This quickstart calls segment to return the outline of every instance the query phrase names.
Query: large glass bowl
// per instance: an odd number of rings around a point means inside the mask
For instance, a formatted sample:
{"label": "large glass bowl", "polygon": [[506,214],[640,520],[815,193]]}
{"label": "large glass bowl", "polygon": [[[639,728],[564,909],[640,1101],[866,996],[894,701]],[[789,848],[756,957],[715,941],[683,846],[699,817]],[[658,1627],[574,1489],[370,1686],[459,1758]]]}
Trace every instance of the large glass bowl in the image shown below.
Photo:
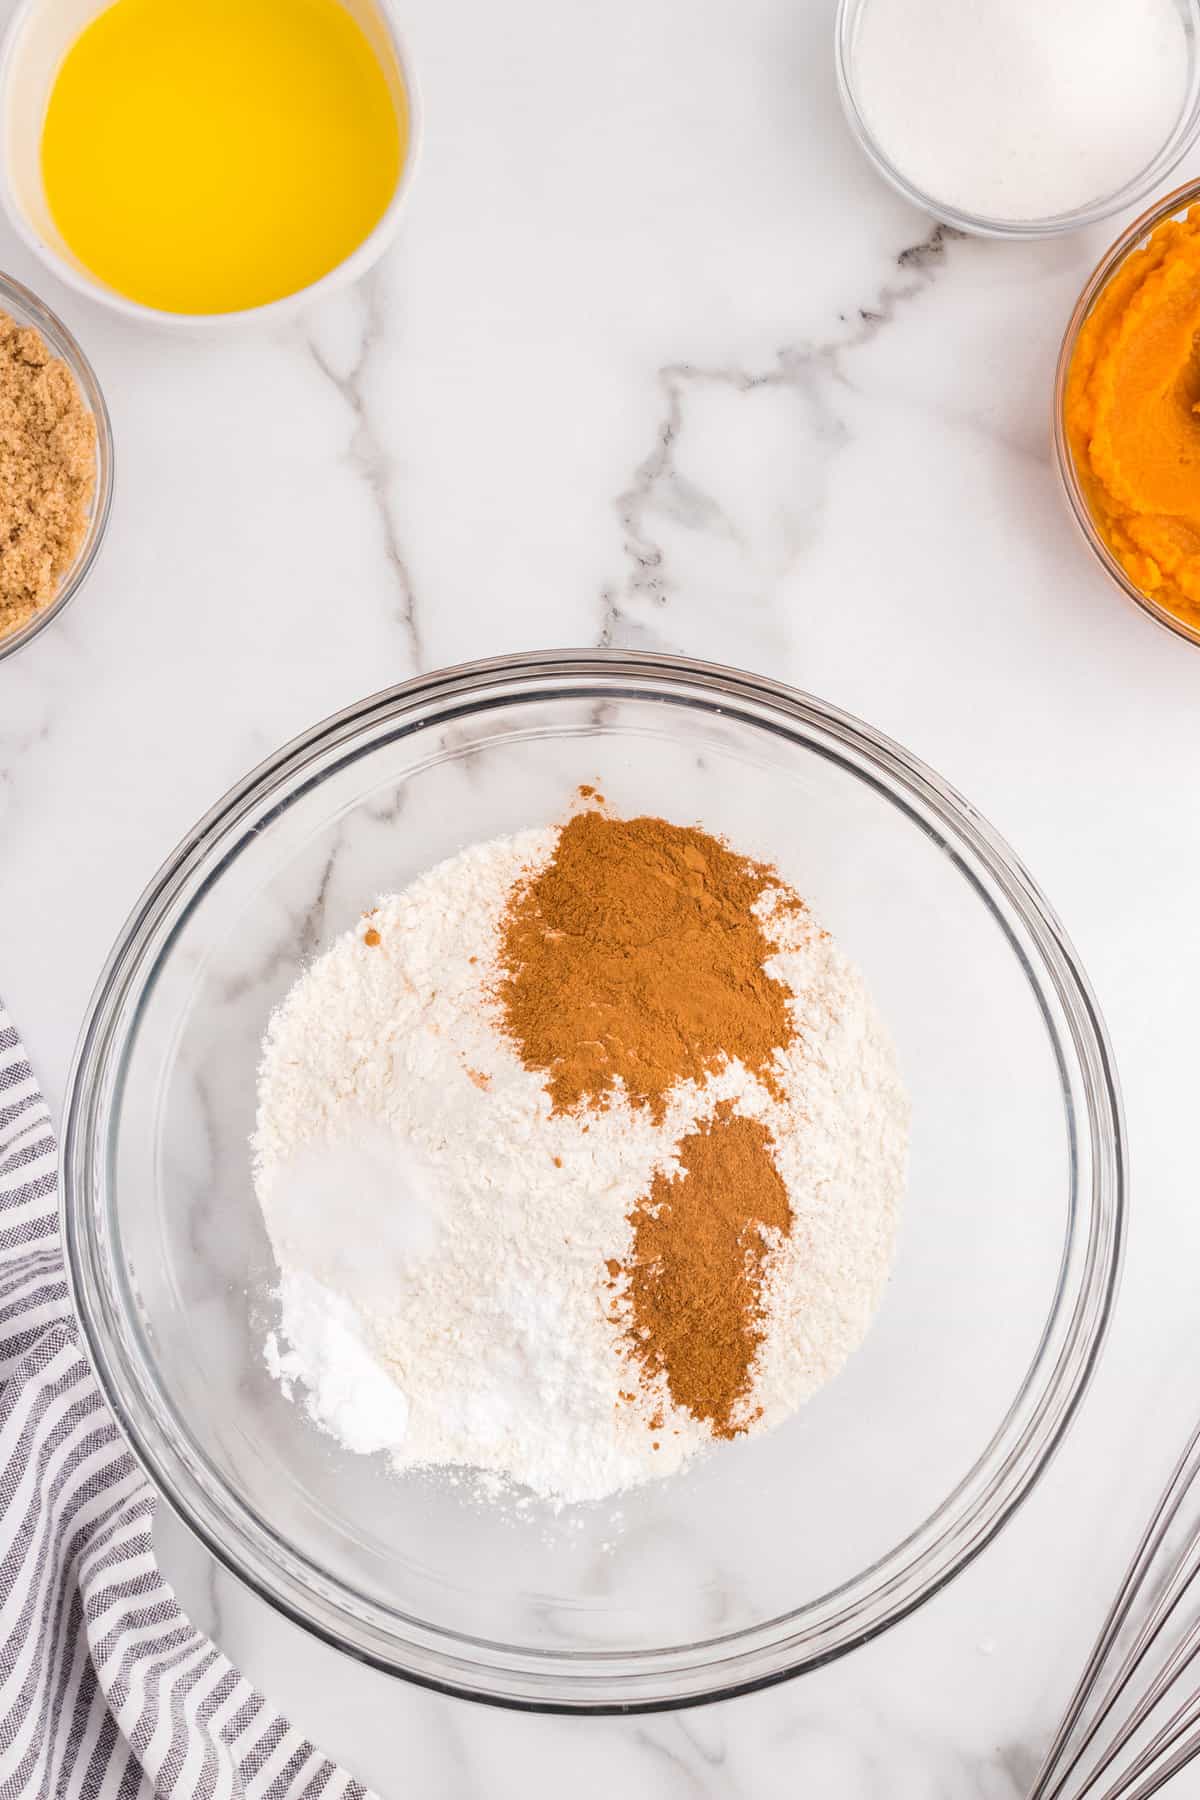
{"label": "large glass bowl", "polygon": [[[139,900],[101,979],[76,1057],[63,1140],[65,1228],[75,1298],[105,1393],[158,1488],[226,1566],[301,1625],[380,1668],[460,1694],[531,1709],[625,1710],[691,1703],[765,1685],[856,1647],[922,1603],[986,1545],[1044,1468],[1087,1385],[1112,1309],[1123,1231],[1122,1131],[1116,1082],[1101,1019],[1063,931],[1010,851],[962,800],[893,743],[830,707],[765,679],[670,658],[570,651],[475,664],[394,687],[330,719],[263,764],[204,817]],[[514,1516],[435,1476],[394,1476],[382,1458],[351,1457],[284,1399],[261,1363],[273,1265],[251,1188],[248,1147],[259,1041],[270,1012],[308,958],[376,897],[473,841],[560,819],[583,782],[599,784],[613,807],[698,822],[784,870],[864,970],[893,1033],[914,1106],[911,1184],[893,1279],[872,1333],[842,1374],[774,1435],[725,1446],[686,1473],[597,1506]]]}

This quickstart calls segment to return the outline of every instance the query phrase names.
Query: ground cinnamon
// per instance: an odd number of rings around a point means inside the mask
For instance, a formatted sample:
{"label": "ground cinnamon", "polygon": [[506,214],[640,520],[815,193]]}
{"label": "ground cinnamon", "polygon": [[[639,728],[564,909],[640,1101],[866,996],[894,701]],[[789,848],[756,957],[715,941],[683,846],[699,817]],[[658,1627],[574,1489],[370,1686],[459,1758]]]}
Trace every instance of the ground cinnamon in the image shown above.
{"label": "ground cinnamon", "polygon": [[[702,830],[647,816],[624,821],[587,809],[563,826],[551,861],[516,891],[502,926],[498,994],[504,1024],[526,1068],[544,1074],[555,1113],[575,1113],[610,1104],[618,1088],[661,1122],[671,1090],[684,1080],[703,1081],[734,1058],[773,1089],[775,1055],[795,1037],[787,988],[763,971],[772,951],[759,902],[803,910],[773,868],[747,859]],[[712,1119],[683,1138],[677,1149],[680,1173],[658,1177],[632,1214],[633,1246],[627,1266],[613,1258],[608,1267],[614,1318],[652,1390],[666,1386],[673,1403],[728,1438],[750,1422],[741,1417],[762,1332],[762,1277],[771,1234],[788,1234],[792,1222],[787,1192],[772,1159],[772,1140],[765,1126],[721,1104]],[[647,1421],[653,1432],[664,1428],[660,1409]]]}
{"label": "ground cinnamon", "polygon": [[622,1299],[629,1308],[628,1346],[651,1380],[664,1376],[674,1404],[710,1424],[715,1437],[731,1438],[750,1421],[737,1419],[738,1407],[751,1387],[754,1357],[763,1336],[762,1277],[771,1239],[763,1233],[788,1234],[792,1214],[786,1188],[772,1160],[772,1136],[760,1122],[734,1113],[726,1102],[709,1122],[682,1140],[678,1151],[681,1171],[674,1179],[659,1175],[632,1215],[634,1245]]}
{"label": "ground cinnamon", "polygon": [[568,1113],[609,1101],[619,1080],[632,1103],[661,1121],[669,1091],[686,1078],[700,1081],[735,1057],[770,1086],[775,1051],[791,1042],[794,1032],[785,986],[763,972],[773,948],[753,907],[781,882],[775,870],[738,855],[705,831],[646,816],[622,821],[589,809],[563,826],[552,861],[516,892],[501,932],[499,997],[505,1025],[526,1068],[544,1073],[555,1113]]}

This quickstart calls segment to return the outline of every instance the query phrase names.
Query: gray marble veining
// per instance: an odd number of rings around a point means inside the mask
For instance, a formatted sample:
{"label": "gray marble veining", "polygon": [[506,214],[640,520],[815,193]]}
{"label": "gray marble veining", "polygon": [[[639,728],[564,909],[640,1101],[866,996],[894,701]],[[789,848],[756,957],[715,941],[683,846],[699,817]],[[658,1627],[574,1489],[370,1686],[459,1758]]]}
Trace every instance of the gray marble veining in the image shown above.
{"label": "gray marble veining", "polygon": [[353,418],[353,432],[348,453],[350,464],[366,485],[377,514],[383,550],[393,576],[396,593],[392,616],[406,636],[412,674],[423,667],[421,634],[413,582],[403,554],[392,470],[386,447],[374,424],[375,398],[370,380],[372,355],[386,323],[385,299],[380,273],[373,271],[359,285],[360,332],[349,361],[337,358],[333,348],[326,345],[315,330],[306,337],[307,346],[320,372],[333,384]]}

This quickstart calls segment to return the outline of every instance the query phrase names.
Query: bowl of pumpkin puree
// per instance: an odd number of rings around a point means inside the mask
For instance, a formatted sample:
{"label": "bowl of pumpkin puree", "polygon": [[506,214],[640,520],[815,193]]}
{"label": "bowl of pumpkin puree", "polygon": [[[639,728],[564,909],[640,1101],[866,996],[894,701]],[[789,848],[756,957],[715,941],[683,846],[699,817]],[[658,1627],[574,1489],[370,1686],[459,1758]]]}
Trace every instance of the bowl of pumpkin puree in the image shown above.
{"label": "bowl of pumpkin puree", "polygon": [[1102,564],[1132,600],[1178,634],[1200,645],[1200,182],[1176,189],[1132,224],[1103,259],[1084,289],[1063,339],[1055,392],[1055,440],[1060,470],[1074,515]]}

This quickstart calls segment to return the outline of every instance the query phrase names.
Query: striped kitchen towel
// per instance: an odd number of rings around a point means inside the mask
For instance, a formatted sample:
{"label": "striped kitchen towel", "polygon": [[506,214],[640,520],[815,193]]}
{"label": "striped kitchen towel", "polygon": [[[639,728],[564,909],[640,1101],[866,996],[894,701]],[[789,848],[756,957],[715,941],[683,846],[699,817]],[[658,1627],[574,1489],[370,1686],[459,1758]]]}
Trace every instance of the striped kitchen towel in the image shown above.
{"label": "striped kitchen towel", "polygon": [[56,1148],[49,1113],[8,1015],[0,1003],[0,1800],[147,1800],[159,1794],[210,1800],[369,1800],[368,1791],[304,1741],[190,1624],[155,1564],[152,1540],[155,1495],[119,1434],[80,1348],[64,1277],[56,1199]]}

